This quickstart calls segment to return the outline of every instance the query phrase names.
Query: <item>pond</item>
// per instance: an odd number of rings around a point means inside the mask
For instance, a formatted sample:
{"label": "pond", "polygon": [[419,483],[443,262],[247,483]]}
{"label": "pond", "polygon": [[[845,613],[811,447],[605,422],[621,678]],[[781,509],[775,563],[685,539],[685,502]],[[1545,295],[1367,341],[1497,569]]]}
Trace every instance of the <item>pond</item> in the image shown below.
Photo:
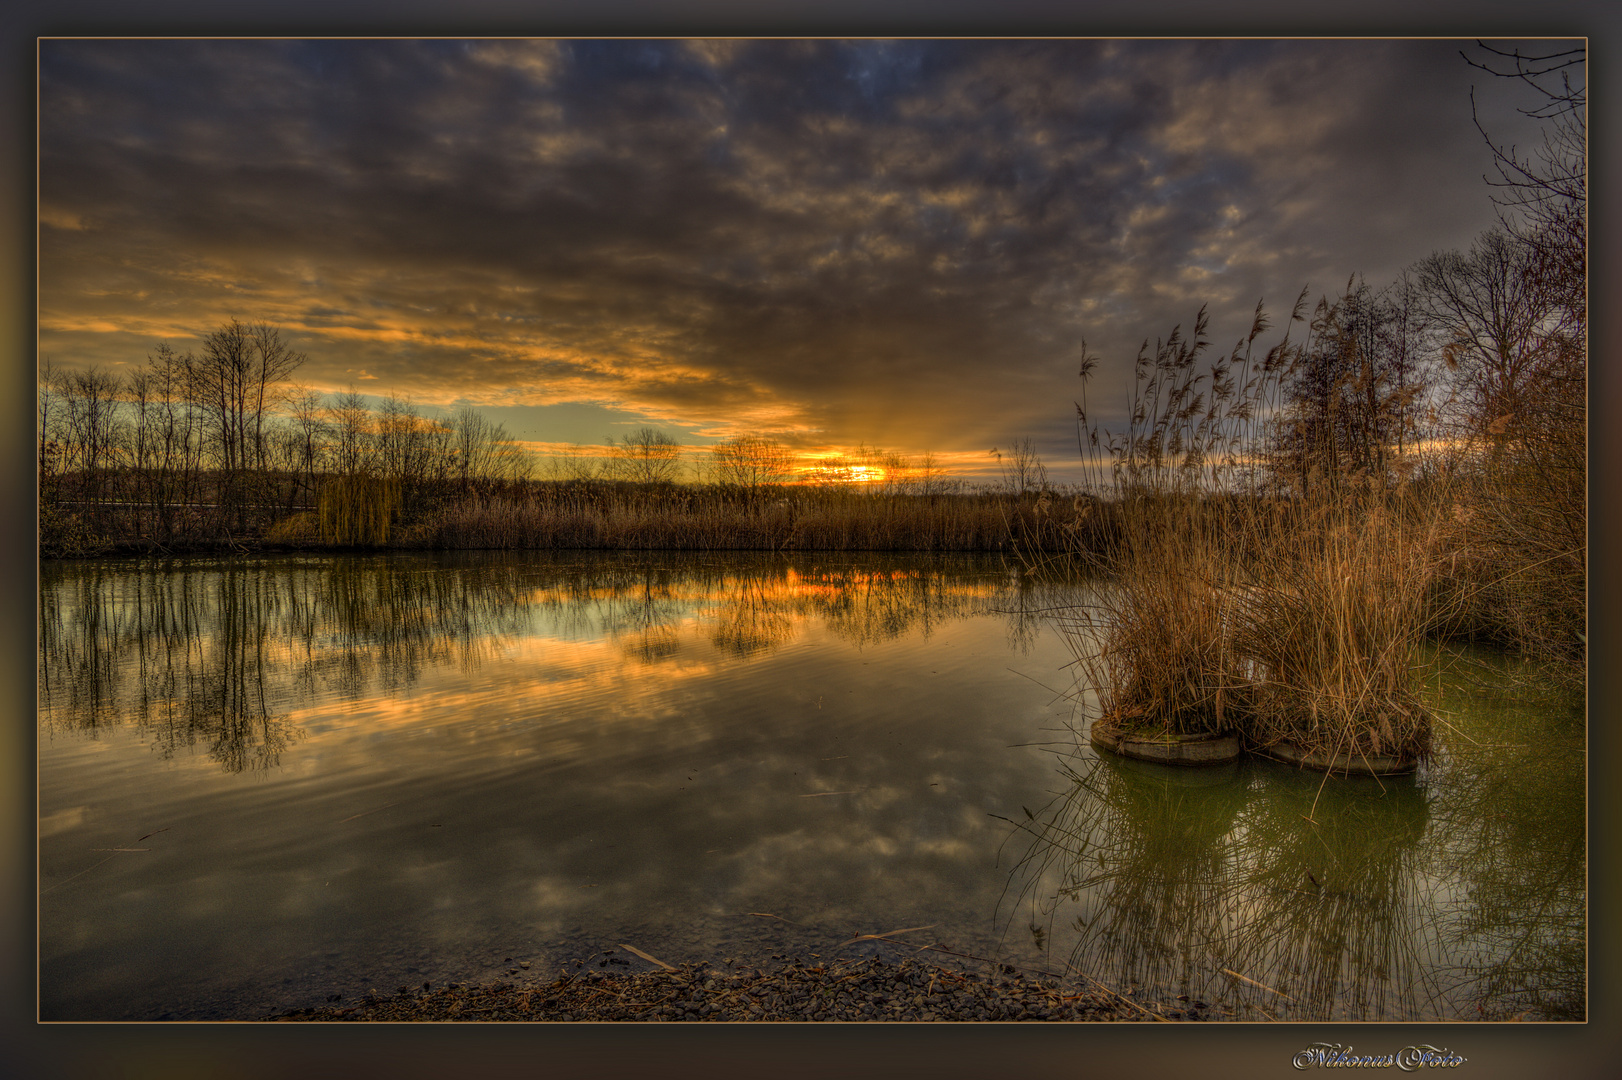
{"label": "pond", "polygon": [[627,944],[668,963],[922,953],[938,962],[1051,971],[1146,1000],[1188,995],[1251,1018],[1584,1018],[1586,970],[1584,720],[1580,701],[1437,676],[1442,751],[1416,778],[1347,782],[1260,761],[1197,774],[1099,758],[1082,738],[1068,651],[1043,614],[1084,598],[1085,586],[1036,582],[994,558],[867,555],[480,553],[47,563],[40,570],[38,755],[40,1018],[48,1020],[238,1019],[414,986],[627,962]]}

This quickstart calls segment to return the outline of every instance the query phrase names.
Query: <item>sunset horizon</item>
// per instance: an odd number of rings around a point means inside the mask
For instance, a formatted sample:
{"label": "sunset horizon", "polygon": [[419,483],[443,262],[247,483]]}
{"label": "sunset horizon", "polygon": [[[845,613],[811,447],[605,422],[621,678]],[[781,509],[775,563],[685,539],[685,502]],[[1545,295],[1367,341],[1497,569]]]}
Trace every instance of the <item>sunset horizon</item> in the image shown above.
{"label": "sunset horizon", "polygon": [[358,392],[375,408],[391,396],[440,417],[473,405],[547,466],[647,427],[662,431],[694,457],[725,439],[752,435],[784,444],[801,467],[866,450],[934,464],[971,485],[1000,481],[995,449],[1029,438],[1055,483],[1080,479],[1074,409],[1083,344],[1104,363],[1091,391],[1096,410],[1119,423],[1137,350],[1209,309],[1215,350],[1242,337],[1260,300],[1281,333],[1297,293],[1336,299],[1354,274],[1378,290],[1433,251],[1464,247],[1495,218],[1482,178],[1492,162],[1471,107],[1509,143],[1525,132],[1516,92],[1467,65],[1458,41],[1011,40],[129,40],[42,38],[40,50],[39,357],[59,370],[136,371],[161,342],[183,353],[230,319],[273,323],[306,359],[291,381],[324,396]]}

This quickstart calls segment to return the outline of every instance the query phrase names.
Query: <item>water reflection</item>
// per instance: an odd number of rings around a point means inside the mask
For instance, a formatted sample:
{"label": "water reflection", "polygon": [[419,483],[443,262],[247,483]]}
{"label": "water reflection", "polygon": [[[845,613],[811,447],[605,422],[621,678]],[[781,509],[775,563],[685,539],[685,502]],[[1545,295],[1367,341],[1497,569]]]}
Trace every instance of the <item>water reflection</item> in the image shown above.
{"label": "water reflection", "polygon": [[290,724],[273,685],[278,624],[299,613],[264,575],[229,571],[165,581],[98,570],[42,588],[39,635],[41,656],[39,691],[41,715],[49,724],[91,734],[128,720],[148,731],[159,754],[171,758],[179,749],[201,746],[227,773],[267,768],[304,733]]}
{"label": "water reflection", "polygon": [[945,622],[1006,611],[1012,628],[1032,621],[1016,601],[1030,590],[1000,566],[943,560],[933,567],[914,560],[735,557],[724,560],[538,555],[497,560],[453,553],[439,556],[109,563],[43,567],[40,588],[40,713],[43,729],[91,733],[128,722],[149,733],[162,755],[201,745],[229,772],[269,768],[304,734],[287,720],[294,705],[333,695],[352,702],[411,689],[432,669],[451,666],[466,675],[540,631],[560,641],[608,640],[626,661],[642,665],[668,664],[699,639],[731,659],[751,659],[782,648],[811,622],[858,646],[931,633]]}
{"label": "water reflection", "polygon": [[1469,952],[1451,976],[1448,992],[1479,1007],[1477,1013],[1491,1019],[1512,1017],[1582,1019],[1586,1014],[1586,799],[1582,780],[1587,766],[1582,703],[1550,687],[1539,689],[1526,672],[1477,664],[1469,684],[1454,684],[1440,698],[1450,734],[1434,767],[1434,824],[1427,841],[1451,853],[1462,877],[1448,910],[1457,928],[1454,947]]}
{"label": "water reflection", "polygon": [[[1446,736],[1426,772],[1398,781],[1334,780],[1265,763],[1189,772],[1096,757],[1084,746],[1066,764],[1064,796],[1042,807],[1054,779],[1046,742],[1063,719],[1063,645],[1039,632],[1043,614],[1080,596],[1079,586],[1023,577],[994,562],[877,556],[463,555],[107,563],[43,566],[40,587],[40,987],[49,1018],[236,1017],[424,979],[466,978],[477,964],[528,951],[538,967],[626,940],[672,961],[788,950],[759,911],[828,930],[807,952],[896,927],[931,926],[930,938],[967,954],[1074,967],[1123,991],[1204,1000],[1251,1018],[1579,1018],[1584,1015],[1583,722],[1580,703],[1437,685]],[[1002,820],[1019,820],[1028,848],[1011,880],[997,862]],[[147,832],[159,839],[109,858]]]}
{"label": "water reflection", "polygon": [[[862,556],[668,558],[489,554],[84,564],[42,567],[40,644],[40,987],[42,1015],[52,1019],[237,1018],[421,982],[495,976],[503,956],[527,956],[536,971],[627,941],[671,962],[830,949],[856,934],[923,926],[948,949],[991,955],[1001,824],[990,815],[1033,800],[1048,782],[1043,730],[1062,721],[1066,705],[1041,687],[1068,659],[1061,643],[1047,638],[1027,655],[1004,648],[1017,577],[996,561]],[[212,720],[185,720],[187,693]]]}
{"label": "water reflection", "polygon": [[1218,771],[1183,770],[1079,752],[1062,766],[1066,794],[1018,826],[1031,841],[1012,876],[1009,925],[1028,920],[1063,964],[1113,985],[1222,1005],[1240,1017],[1306,1020],[1581,1019],[1585,1017],[1585,858],[1581,712],[1569,701],[1546,701],[1515,710],[1454,685],[1444,750],[1419,778],[1333,778],[1266,762],[1242,762]]}

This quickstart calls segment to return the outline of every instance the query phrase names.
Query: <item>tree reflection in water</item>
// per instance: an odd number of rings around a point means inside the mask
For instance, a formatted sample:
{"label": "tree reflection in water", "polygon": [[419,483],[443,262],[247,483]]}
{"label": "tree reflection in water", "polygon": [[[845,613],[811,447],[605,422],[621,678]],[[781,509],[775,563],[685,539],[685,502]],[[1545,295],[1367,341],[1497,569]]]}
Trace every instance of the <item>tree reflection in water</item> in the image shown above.
{"label": "tree reflection in water", "polygon": [[1208,771],[1152,765],[1079,750],[1061,764],[1065,793],[1015,826],[1030,843],[1013,871],[1003,917],[1010,929],[1028,918],[1055,962],[1119,988],[1224,1005],[1240,1017],[1302,1020],[1581,1019],[1585,1018],[1584,812],[1580,714],[1574,734],[1571,704],[1506,710],[1505,703],[1471,699],[1455,685],[1446,746],[1423,775],[1397,778],[1333,778],[1268,762],[1246,761]]}
{"label": "tree reflection in water", "polygon": [[744,659],[787,645],[809,621],[856,645],[891,640],[975,615],[1010,611],[1011,627],[1032,621],[1011,599],[1023,595],[1014,575],[1001,566],[955,559],[824,558],[812,555],[715,558],[453,553],[440,555],[145,561],[45,565],[40,580],[39,697],[41,726],[88,733],[130,722],[145,731],[165,757],[202,744],[227,772],[269,768],[303,734],[287,720],[296,704],[333,693],[350,701],[411,688],[431,668],[452,663],[468,674],[545,619],[550,633],[577,641],[608,637],[630,663],[659,664],[679,657],[685,640],[702,641],[729,657]]}
{"label": "tree reflection in water", "polygon": [[200,744],[228,773],[270,767],[302,733],[289,725],[267,672],[275,667],[277,629],[294,611],[277,582],[250,567],[223,566],[202,573],[170,576],[103,568],[53,581],[41,573],[39,703],[42,722],[91,733],[129,720],[147,731],[164,758]]}

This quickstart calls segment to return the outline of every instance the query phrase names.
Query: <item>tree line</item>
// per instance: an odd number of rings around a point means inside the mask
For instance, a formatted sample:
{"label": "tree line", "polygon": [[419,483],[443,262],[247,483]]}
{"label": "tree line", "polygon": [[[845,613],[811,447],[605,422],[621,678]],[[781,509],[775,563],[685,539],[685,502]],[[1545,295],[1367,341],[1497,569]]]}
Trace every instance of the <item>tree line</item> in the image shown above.
{"label": "tree line", "polygon": [[[445,417],[426,415],[410,401],[391,394],[375,404],[353,389],[329,397],[292,381],[307,357],[289,345],[276,325],[232,319],[202,337],[198,348],[181,352],[162,341],[130,371],[61,370],[44,360],[36,389],[41,552],[49,556],[88,554],[114,549],[168,550],[253,544],[299,515],[310,515],[328,543],[383,543],[392,523],[423,523],[459,503],[534,498],[539,484],[590,490],[603,482],[656,492],[689,480],[745,505],[761,504],[790,482],[810,492],[935,497],[964,492],[963,482],[949,478],[932,453],[916,459],[866,446],[801,467],[792,448],[765,435],[741,434],[698,450],[649,425],[609,439],[602,453],[577,450],[552,459],[547,471],[507,430],[468,405]],[[1021,461],[1035,460],[1027,442]]]}
{"label": "tree line", "polygon": [[71,555],[133,535],[158,548],[252,539],[275,521],[317,505],[323,486],[336,477],[388,480],[416,503],[491,491],[526,479],[534,465],[505,429],[467,406],[447,418],[426,417],[410,402],[391,395],[374,408],[353,389],[324,402],[322,395],[290,380],[307,358],[288,344],[276,326],[232,319],[203,337],[199,349],[180,352],[160,342],[142,364],[122,376],[100,368],[64,372],[45,360],[38,380],[36,421],[42,551]]}

